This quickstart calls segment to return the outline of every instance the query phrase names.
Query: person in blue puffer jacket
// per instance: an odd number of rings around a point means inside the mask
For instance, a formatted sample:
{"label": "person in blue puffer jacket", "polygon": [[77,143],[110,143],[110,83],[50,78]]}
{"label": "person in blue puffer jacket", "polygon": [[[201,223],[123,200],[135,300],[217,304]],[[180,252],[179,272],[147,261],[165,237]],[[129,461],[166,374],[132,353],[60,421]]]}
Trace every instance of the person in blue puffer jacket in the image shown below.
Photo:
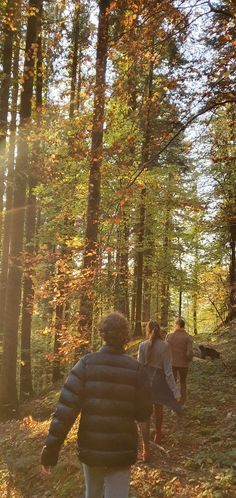
{"label": "person in blue puffer jacket", "polygon": [[56,465],[61,447],[78,414],[81,413],[77,443],[78,455],[83,467],[85,482],[85,498],[128,498],[130,475],[130,466],[136,462],[137,456],[138,434],[136,421],[141,423],[150,417],[152,410],[151,392],[148,377],[141,364],[125,353],[124,347],[128,340],[129,323],[124,316],[117,312],[113,312],[102,319],[99,326],[100,333],[105,343],[98,352],[88,354],[82,357],[72,369],[62,389],[57,407],[52,419],[41,457],[42,468],[43,474],[49,474],[51,467]]}

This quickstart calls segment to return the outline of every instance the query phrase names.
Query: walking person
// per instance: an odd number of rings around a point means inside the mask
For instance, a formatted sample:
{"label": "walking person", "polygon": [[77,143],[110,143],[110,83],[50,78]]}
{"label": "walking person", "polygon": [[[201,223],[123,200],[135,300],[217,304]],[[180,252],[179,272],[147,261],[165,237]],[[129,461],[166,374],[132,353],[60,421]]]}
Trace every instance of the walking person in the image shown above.
{"label": "walking person", "polygon": [[[169,345],[163,340],[158,322],[154,320],[150,320],[147,324],[146,329],[147,340],[141,343],[139,347],[138,358],[139,362],[143,365],[147,372],[151,386],[153,407],[155,420],[155,433],[154,440],[158,445],[161,441],[162,435],[163,411],[163,405],[165,405],[174,411],[177,415],[181,415],[181,406],[179,402],[180,398],[180,390],[176,383],[173,375],[171,354]],[[141,428],[143,440],[143,460],[146,462],[150,460],[150,417],[145,423],[141,424]]]}
{"label": "walking person", "polygon": [[181,398],[181,404],[184,405],[186,400],[186,386],[188,370],[189,364],[193,357],[193,343],[192,338],[185,329],[185,322],[182,318],[178,318],[175,323],[175,328],[174,332],[167,335],[166,340],[170,346],[171,350],[172,358],[173,373],[176,381],[177,381],[179,377],[180,384]]}
{"label": "walking person", "polygon": [[73,368],[62,389],[58,404],[55,411],[41,456],[42,470],[44,474],[50,473],[50,467],[56,465],[60,448],[80,412],[81,414],[77,443],[78,456],[82,463],[85,482],[85,498],[128,498],[130,475],[130,466],[135,463],[137,456],[138,435],[136,421],[145,421],[150,415],[152,409],[151,394],[148,377],[140,364],[134,359],[125,353],[124,346],[128,340],[128,323],[125,317],[117,312],[113,312],[102,319],[99,326],[100,333],[105,343],[99,351],[85,355]]}

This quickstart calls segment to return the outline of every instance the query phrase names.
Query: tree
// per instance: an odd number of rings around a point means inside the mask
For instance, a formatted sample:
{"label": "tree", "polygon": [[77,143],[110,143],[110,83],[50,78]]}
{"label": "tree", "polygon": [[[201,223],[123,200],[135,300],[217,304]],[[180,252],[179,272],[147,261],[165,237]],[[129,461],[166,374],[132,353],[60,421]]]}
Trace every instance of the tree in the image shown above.
{"label": "tree", "polygon": [[25,217],[26,187],[26,179],[29,156],[29,149],[27,141],[27,137],[29,121],[31,115],[33,88],[34,70],[37,41],[37,24],[38,4],[38,0],[29,0],[29,8],[26,40],[23,89],[21,94],[20,115],[20,135],[18,141],[18,152],[15,169],[15,185],[13,205],[13,214],[11,226],[11,244],[10,257],[11,263],[8,276],[6,302],[6,315],[4,336],[0,396],[1,402],[1,412],[3,416],[10,417],[18,416],[18,401],[16,381],[17,351],[18,321],[19,323],[21,291],[21,280],[22,276],[21,259],[21,254],[23,247],[24,221]]}
{"label": "tree", "polygon": [[80,306],[80,325],[85,331],[85,335],[91,331],[92,321],[93,297],[93,286],[95,275],[97,259],[97,242],[99,217],[100,195],[101,172],[103,145],[103,131],[104,119],[105,97],[105,81],[108,46],[108,34],[109,18],[108,9],[110,4],[110,0],[100,0],[99,5],[99,19],[97,39],[96,70],[96,76],[94,94],[93,124],[91,142],[91,157],[88,196],[87,218],[86,222],[85,245],[83,261],[83,283],[81,291]]}

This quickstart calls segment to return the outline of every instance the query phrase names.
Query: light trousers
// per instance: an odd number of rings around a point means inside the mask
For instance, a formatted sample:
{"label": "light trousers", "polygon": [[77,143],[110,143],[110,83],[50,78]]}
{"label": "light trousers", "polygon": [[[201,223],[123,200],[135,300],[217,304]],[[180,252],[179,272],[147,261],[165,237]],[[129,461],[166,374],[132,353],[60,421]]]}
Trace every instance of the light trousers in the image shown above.
{"label": "light trousers", "polygon": [[101,467],[95,467],[89,466],[83,463],[83,468],[85,483],[85,498],[128,498],[129,492],[130,473],[131,471],[130,467],[117,468]]}

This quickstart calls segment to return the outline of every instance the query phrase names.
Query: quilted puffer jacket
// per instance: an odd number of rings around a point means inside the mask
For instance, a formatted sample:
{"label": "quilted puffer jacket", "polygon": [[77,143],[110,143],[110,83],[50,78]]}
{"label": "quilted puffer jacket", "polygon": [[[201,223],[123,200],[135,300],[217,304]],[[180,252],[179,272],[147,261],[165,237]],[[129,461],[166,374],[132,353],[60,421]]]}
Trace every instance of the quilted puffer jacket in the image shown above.
{"label": "quilted puffer jacket", "polygon": [[122,350],[113,349],[108,346],[103,346],[98,352],[87,354],[74,366],[63,387],[50,427],[43,450],[41,460],[42,464],[46,466],[56,465],[60,448],[62,444],[79,413],[81,412],[77,444],[79,459],[90,466],[128,466],[134,463],[137,457],[137,430],[136,421],[145,421],[151,414],[152,409],[150,388],[148,378],[142,367],[136,360],[129,356]]}

